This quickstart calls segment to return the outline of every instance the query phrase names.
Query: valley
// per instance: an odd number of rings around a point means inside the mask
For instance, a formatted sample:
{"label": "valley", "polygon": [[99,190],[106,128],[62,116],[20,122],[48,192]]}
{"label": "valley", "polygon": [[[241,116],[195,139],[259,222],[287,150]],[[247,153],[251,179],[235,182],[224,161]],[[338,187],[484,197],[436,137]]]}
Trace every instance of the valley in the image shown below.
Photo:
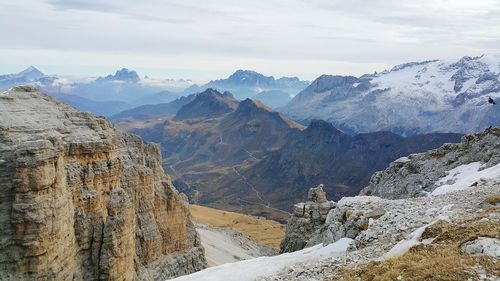
{"label": "valley", "polygon": [[205,249],[205,254],[207,258],[208,266],[213,266],[264,256],[271,256],[276,254],[279,250],[279,246],[285,234],[285,225],[279,223],[262,217],[257,217],[190,204],[190,210],[193,221],[200,236],[201,243]]}
{"label": "valley", "polygon": [[244,234],[259,244],[267,246],[277,251],[279,250],[279,246],[284,236],[286,226],[275,221],[269,220],[263,217],[258,217],[246,215],[238,213],[220,210],[197,205],[191,204],[190,209],[193,221],[198,224],[219,228],[232,230],[236,230]]}
{"label": "valley", "polygon": [[500,281],[500,0],[459,1],[441,0],[410,1],[329,0],[246,1],[23,0],[2,2],[0,12],[0,243],[0,281]]}
{"label": "valley", "polygon": [[[305,196],[310,187],[324,183],[331,200],[357,194],[369,181],[372,174],[387,167],[390,162],[406,155],[428,150],[450,142],[459,142],[461,134],[443,134],[439,133],[402,137],[390,132],[376,132],[351,136],[337,129],[330,123],[320,120],[314,120],[305,127],[270,109],[258,101],[249,99],[239,102],[230,94],[210,89],[197,95],[173,116],[153,117],[144,119],[127,117],[113,120],[117,126],[139,135],[147,141],[160,144],[164,158],[164,169],[172,176],[174,184],[179,190],[187,194],[191,202],[221,209],[271,218],[283,223],[287,221],[292,205]],[[135,128],[131,128],[130,124],[136,124]]]}

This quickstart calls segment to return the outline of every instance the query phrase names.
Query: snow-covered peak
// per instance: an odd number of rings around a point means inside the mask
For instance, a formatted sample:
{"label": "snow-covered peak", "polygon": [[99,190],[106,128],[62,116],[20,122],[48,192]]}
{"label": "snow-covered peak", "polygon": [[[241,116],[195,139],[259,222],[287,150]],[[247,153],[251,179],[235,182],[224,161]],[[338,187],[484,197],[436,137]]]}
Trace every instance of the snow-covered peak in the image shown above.
{"label": "snow-covered peak", "polygon": [[297,121],[307,122],[312,119],[326,119],[347,132],[362,133],[375,131],[388,130],[404,135],[433,132],[459,132],[466,133],[480,131],[490,126],[500,125],[500,108],[490,106],[487,98],[500,99],[500,55],[483,55],[475,57],[465,57],[455,60],[432,60],[400,64],[387,71],[373,74],[367,74],[360,77],[346,76],[323,75],[318,78],[307,88],[293,98],[283,111]]}
{"label": "snow-covered peak", "polygon": [[23,76],[32,79],[37,79],[44,76],[44,74],[34,66],[31,66],[26,69],[18,73],[19,76]]}

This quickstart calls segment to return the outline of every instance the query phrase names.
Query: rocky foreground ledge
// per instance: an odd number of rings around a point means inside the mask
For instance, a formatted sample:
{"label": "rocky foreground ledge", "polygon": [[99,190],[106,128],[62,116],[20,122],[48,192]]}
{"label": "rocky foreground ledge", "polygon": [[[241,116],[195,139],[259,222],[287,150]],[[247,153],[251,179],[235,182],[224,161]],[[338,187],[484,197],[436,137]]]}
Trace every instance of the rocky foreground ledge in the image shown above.
{"label": "rocky foreground ledge", "polygon": [[80,112],[29,87],[16,87],[0,94],[0,280],[162,280],[206,268],[203,249],[190,218],[187,204],[172,186],[169,178],[163,173],[161,155],[157,145],[144,144],[139,137],[116,130],[109,121],[91,114]]}
{"label": "rocky foreground ledge", "polygon": [[[380,280],[465,280],[500,280],[500,128],[491,128],[482,133],[464,136],[460,143],[444,145],[437,149],[424,153],[410,155],[393,162],[388,169],[374,174],[369,186],[361,193],[377,196],[344,197],[338,202],[328,202],[321,186],[310,190],[308,202],[295,204],[293,215],[288,224],[286,236],[281,245],[282,252],[293,251],[319,244],[328,245],[344,238],[353,239],[352,248],[343,255],[311,263],[306,262],[282,269],[277,276],[264,278],[268,280],[372,280],[376,277]],[[418,271],[417,267],[426,267],[430,269]]]}

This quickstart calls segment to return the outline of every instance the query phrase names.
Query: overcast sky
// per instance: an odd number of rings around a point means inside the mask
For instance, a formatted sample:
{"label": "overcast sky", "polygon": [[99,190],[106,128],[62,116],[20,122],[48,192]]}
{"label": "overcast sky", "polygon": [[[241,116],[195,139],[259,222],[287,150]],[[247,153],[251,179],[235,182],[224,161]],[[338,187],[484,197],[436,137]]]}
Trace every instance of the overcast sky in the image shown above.
{"label": "overcast sky", "polygon": [[500,0],[346,0],[257,0],[249,1],[227,0],[142,0],[0,0],[0,73],[17,72],[30,65],[35,65],[45,73],[103,75],[122,67],[134,68],[141,75],[208,80],[227,76],[236,69],[250,69],[274,76],[291,75],[312,80],[321,74],[361,74],[384,70],[402,62],[440,58],[449,59],[500,52]]}

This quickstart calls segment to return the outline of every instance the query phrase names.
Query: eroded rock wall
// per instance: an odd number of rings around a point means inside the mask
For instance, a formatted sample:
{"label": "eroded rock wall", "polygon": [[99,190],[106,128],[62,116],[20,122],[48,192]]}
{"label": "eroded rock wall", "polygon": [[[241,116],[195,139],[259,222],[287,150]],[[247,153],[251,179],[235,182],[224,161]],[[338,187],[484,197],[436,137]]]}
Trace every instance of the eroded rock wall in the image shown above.
{"label": "eroded rock wall", "polygon": [[123,133],[113,128],[110,122],[103,118],[80,112],[30,88],[19,87],[0,94],[0,280],[159,280],[200,270],[206,266],[203,250],[197,234],[191,222],[187,204],[172,186],[170,180],[163,172],[161,155],[156,145],[144,144],[139,137]]}

